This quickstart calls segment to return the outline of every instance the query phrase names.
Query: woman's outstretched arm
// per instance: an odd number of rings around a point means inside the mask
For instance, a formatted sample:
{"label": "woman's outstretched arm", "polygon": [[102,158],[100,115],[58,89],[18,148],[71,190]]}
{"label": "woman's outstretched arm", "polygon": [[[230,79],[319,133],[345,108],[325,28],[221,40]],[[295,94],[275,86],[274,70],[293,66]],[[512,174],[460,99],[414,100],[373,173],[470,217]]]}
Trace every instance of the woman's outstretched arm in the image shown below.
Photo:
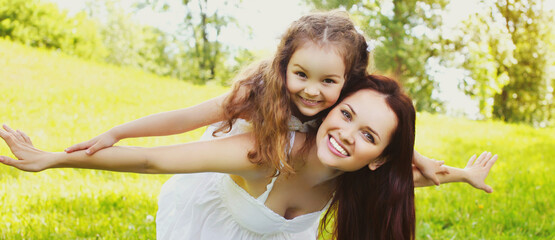
{"label": "woman's outstretched arm", "polygon": [[[489,185],[485,184],[485,179],[488,175],[491,168],[496,161],[497,161],[498,155],[493,155],[489,152],[484,152],[477,158],[475,154],[468,160],[467,166],[463,169],[448,166],[444,166],[448,169],[448,173],[440,173],[437,175],[440,183],[461,182],[465,182],[478,189],[491,193],[493,190]],[[415,187],[422,187],[434,185],[432,181],[424,177],[420,171],[415,167],[413,167],[413,172]]]}
{"label": "woman's outstretched arm", "polygon": [[222,172],[240,175],[255,174],[259,169],[258,165],[252,163],[247,159],[247,154],[254,144],[254,137],[249,133],[206,141],[200,141],[183,144],[150,148],[130,147],[112,147],[103,149],[92,155],[88,155],[81,151],[71,153],[59,152],[55,153],[42,151],[33,146],[30,139],[22,132],[13,130],[6,126],[4,131],[0,129],[0,136],[7,144],[17,160],[4,156],[0,156],[0,162],[22,170],[36,172],[51,168],[77,168],[96,169],[125,172],[148,173],[181,173],[204,172]]}

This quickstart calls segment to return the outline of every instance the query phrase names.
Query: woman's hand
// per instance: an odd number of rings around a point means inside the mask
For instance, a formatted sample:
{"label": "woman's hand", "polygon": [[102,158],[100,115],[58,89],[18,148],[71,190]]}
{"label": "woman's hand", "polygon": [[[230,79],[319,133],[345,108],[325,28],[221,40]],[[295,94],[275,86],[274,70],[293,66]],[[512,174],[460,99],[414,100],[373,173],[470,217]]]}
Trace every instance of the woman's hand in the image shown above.
{"label": "woman's hand", "polygon": [[7,165],[17,168],[24,171],[36,172],[44,170],[53,165],[55,161],[55,153],[50,153],[34,148],[30,138],[26,134],[19,130],[15,131],[6,125],[3,125],[4,130],[0,129],[0,137],[4,140],[18,160],[16,160],[6,156],[0,156],[0,162]]}
{"label": "woman's hand", "polygon": [[88,155],[91,155],[98,151],[102,149],[107,148],[112,146],[120,140],[116,137],[115,137],[111,130],[108,131],[102,134],[87,141],[76,144],[65,149],[65,152],[69,153],[81,150],[85,150],[86,149],[85,153]]}
{"label": "woman's hand", "polygon": [[492,152],[483,152],[478,158],[474,154],[469,160],[466,167],[463,169],[466,173],[465,181],[477,189],[481,189],[488,193],[494,192],[493,190],[489,185],[485,184],[485,179],[488,175],[491,168],[498,158],[497,154],[492,156]]}

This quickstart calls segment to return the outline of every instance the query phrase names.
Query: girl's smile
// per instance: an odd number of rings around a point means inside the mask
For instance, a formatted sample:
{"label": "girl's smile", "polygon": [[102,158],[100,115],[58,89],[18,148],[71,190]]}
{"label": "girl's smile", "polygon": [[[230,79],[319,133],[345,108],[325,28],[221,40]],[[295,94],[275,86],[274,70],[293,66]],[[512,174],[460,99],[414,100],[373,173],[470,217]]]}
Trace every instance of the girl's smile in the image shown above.
{"label": "girl's smile", "polygon": [[336,103],[345,82],[345,65],[343,62],[343,58],[334,47],[326,45],[324,46],[317,45],[311,42],[307,42],[298,48],[292,56],[287,66],[286,75],[286,87],[290,94],[292,102],[294,106],[294,111],[303,116],[296,116],[302,119],[305,117],[311,117],[332,106]]}

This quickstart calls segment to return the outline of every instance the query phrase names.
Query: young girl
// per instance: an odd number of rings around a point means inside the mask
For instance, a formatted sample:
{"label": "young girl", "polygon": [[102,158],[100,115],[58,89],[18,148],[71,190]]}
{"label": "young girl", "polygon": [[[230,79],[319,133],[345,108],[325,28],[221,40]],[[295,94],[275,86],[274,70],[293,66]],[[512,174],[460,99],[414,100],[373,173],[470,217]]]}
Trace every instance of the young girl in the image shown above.
{"label": "young girl", "polygon": [[[333,216],[332,233],[335,239],[414,239],[414,210],[412,165],[414,137],[415,112],[410,99],[403,94],[396,83],[385,78],[370,76],[370,80],[358,85],[359,90],[347,97],[327,115],[315,135],[311,138],[302,133],[292,133],[291,163],[295,174],[288,176],[268,176],[276,170],[269,166],[252,163],[248,157],[249,149],[254,148],[255,136],[251,133],[242,134],[206,141],[152,148],[113,147],[102,150],[91,156],[81,151],[70,153],[47,153],[32,147],[28,136],[5,127],[8,132],[0,130],[0,135],[6,142],[18,160],[2,156],[0,162],[27,171],[39,171],[49,168],[72,167],[148,173],[172,173],[211,172],[190,175],[192,180],[174,207],[180,210],[178,219],[183,219],[176,228],[158,237],[166,239],[316,239],[316,227],[321,211],[327,210],[319,230],[323,232]],[[446,179],[459,180],[473,178],[474,183],[482,183],[497,157],[488,153],[471,159],[466,169],[445,174]],[[308,146],[308,151],[302,151],[303,146]]]}
{"label": "young girl", "polygon": [[[282,38],[275,55],[271,61],[264,61],[250,68],[241,75],[230,93],[189,108],[151,115],[116,127],[88,141],[69,147],[66,152],[86,149],[88,154],[92,154],[100,149],[111,146],[121,139],[133,137],[156,136],[181,133],[221,121],[225,121],[223,125],[210,128],[205,136],[235,128],[232,134],[241,133],[251,129],[255,136],[255,147],[249,154],[249,159],[253,162],[270,166],[278,170],[276,174],[291,174],[292,170],[286,152],[289,145],[289,130],[304,131],[317,125],[316,121],[331,107],[336,103],[342,92],[350,91],[352,85],[356,84],[356,79],[362,79],[365,74],[369,59],[365,37],[358,32],[346,13],[334,11],[306,15],[292,23]],[[441,162],[432,161],[415,152],[415,163],[425,176],[437,183],[436,172],[440,171]]]}

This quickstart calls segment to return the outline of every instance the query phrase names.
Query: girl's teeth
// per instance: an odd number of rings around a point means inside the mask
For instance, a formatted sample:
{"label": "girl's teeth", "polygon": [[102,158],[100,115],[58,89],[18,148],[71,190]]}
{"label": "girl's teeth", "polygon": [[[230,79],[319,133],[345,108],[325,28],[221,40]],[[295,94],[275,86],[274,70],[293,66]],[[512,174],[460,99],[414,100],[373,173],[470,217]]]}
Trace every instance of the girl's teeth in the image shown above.
{"label": "girl's teeth", "polygon": [[333,137],[330,137],[330,142],[334,148],[342,154],[346,156],[348,156],[347,152],[346,151],[346,150],[339,145]]}
{"label": "girl's teeth", "polygon": [[316,103],[319,101],[315,100],[311,100],[304,98],[302,99],[310,103]]}

